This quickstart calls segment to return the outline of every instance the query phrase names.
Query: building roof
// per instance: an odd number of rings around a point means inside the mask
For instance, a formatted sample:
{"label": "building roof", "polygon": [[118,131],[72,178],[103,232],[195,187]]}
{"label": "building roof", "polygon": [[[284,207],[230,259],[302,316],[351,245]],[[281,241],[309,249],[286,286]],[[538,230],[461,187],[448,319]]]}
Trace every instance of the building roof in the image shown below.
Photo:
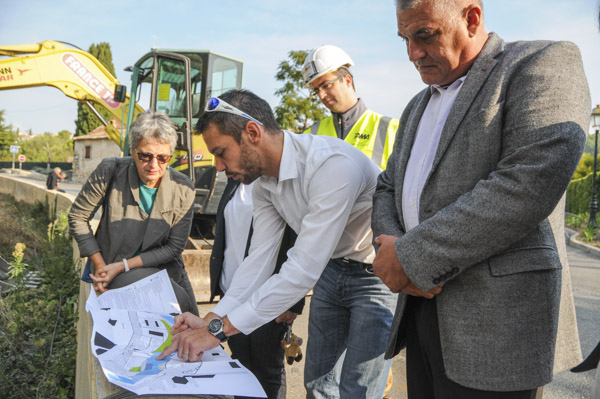
{"label": "building roof", "polygon": [[[79,140],[101,140],[106,139],[110,140],[109,136],[107,135],[105,126],[101,125],[85,135],[74,137],[73,138],[74,141]],[[109,122],[117,129],[120,130],[121,128],[121,122],[116,119],[114,119]]]}

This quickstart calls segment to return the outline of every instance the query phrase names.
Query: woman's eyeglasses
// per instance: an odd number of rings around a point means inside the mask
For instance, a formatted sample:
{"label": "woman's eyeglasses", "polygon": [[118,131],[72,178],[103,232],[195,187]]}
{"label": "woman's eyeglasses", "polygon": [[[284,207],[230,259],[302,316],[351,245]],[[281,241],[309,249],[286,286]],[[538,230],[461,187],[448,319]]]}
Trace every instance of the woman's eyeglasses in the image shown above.
{"label": "woman's eyeglasses", "polygon": [[220,99],[215,97],[209,99],[205,112],[218,112],[216,111],[225,112],[240,116],[253,121],[261,125],[264,125],[261,122],[249,115],[235,107]]}
{"label": "woman's eyeglasses", "polygon": [[158,163],[160,164],[164,164],[169,162],[172,157],[172,155],[166,154],[158,154],[156,155],[148,153],[137,152],[138,158],[143,162],[150,162],[155,158],[156,158]]}

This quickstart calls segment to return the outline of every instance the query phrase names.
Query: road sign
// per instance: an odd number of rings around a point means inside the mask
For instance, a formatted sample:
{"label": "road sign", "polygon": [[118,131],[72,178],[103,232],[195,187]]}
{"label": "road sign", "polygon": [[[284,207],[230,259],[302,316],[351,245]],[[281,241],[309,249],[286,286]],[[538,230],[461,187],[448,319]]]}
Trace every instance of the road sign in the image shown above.
{"label": "road sign", "polygon": [[18,161],[21,162],[25,162],[26,160],[26,156],[22,154],[21,153],[18,157]]}
{"label": "road sign", "polygon": [[10,148],[10,153],[18,153],[19,151],[19,146],[13,145],[11,145]]}

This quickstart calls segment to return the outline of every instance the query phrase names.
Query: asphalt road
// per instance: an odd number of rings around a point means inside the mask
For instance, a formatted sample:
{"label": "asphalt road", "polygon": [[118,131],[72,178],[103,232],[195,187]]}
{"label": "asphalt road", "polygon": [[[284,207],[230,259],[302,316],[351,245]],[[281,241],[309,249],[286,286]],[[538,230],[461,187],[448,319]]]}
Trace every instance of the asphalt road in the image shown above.
{"label": "asphalt road", "polygon": [[[584,358],[593,350],[600,340],[600,260],[578,249],[568,247],[568,256],[571,273],[572,282],[581,347]],[[573,373],[566,371],[555,376],[553,382],[544,388],[544,399],[587,399],[590,395],[590,391],[595,375],[595,370],[582,373]]]}

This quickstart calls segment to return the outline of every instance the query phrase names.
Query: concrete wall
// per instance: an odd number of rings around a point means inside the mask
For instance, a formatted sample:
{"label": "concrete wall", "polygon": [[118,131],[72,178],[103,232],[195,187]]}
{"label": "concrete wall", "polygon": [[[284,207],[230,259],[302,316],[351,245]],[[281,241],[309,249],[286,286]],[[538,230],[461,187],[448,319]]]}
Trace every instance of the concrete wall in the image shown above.
{"label": "concrete wall", "polygon": [[56,211],[65,211],[69,209],[74,199],[73,195],[48,190],[34,183],[30,183],[14,179],[8,175],[0,174],[0,193],[11,195],[18,201],[22,201],[33,204],[37,201],[48,204],[51,218],[56,217]]}

